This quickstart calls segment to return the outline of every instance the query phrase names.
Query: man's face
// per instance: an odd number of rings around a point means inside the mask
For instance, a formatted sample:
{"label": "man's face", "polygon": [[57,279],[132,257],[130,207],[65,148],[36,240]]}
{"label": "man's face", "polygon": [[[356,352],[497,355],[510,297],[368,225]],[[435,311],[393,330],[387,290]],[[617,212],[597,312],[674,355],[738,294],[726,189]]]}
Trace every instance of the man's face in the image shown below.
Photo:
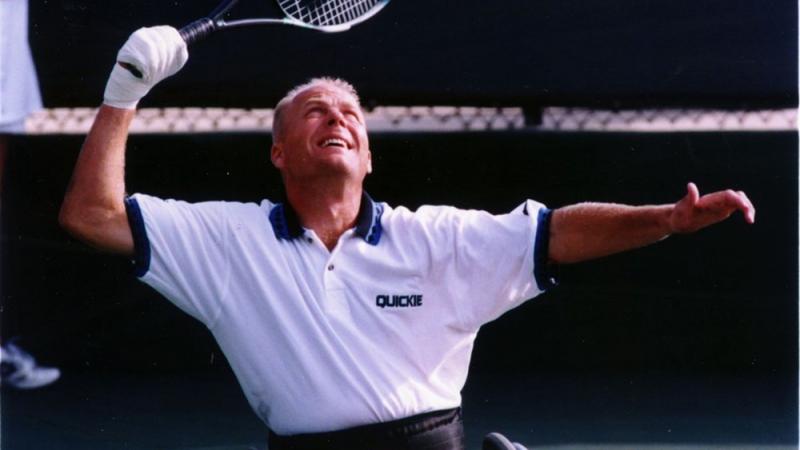
{"label": "man's face", "polygon": [[363,114],[355,98],[344,90],[329,84],[320,84],[299,93],[283,112],[282,123],[283,130],[272,147],[271,156],[273,163],[283,174],[286,181],[301,180],[307,181],[311,179],[323,177],[349,177],[360,182],[371,170],[371,156]]}

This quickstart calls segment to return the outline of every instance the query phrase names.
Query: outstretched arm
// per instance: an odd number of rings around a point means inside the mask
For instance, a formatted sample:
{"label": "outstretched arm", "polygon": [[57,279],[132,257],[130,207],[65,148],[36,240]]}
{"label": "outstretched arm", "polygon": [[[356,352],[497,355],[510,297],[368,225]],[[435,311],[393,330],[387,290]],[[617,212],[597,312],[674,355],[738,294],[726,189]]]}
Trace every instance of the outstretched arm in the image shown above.
{"label": "outstretched arm", "polygon": [[676,233],[691,233],[726,219],[736,211],[741,211],[747,222],[753,224],[755,217],[755,209],[743,191],[726,190],[700,196],[697,188],[693,183],[689,183],[686,196],[674,204],[650,206],[635,206],[601,203],[583,203],[556,209],[551,218],[549,256],[550,260],[557,263],[573,263],[609,255],[651,244]]}
{"label": "outstretched arm", "polygon": [[134,117],[137,103],[156,83],[178,71],[185,63],[188,57],[186,46],[177,31],[171,27],[161,26],[137,30],[124,45],[118,55],[118,62],[133,64],[142,71],[142,77],[138,78],[118,63],[114,67],[106,87],[103,104],[85,141],[74,170],[59,216],[59,223],[77,238],[91,245],[104,250],[127,255],[133,254],[133,238],[129,227],[124,203],[125,195],[124,168],[126,142],[130,124]]}

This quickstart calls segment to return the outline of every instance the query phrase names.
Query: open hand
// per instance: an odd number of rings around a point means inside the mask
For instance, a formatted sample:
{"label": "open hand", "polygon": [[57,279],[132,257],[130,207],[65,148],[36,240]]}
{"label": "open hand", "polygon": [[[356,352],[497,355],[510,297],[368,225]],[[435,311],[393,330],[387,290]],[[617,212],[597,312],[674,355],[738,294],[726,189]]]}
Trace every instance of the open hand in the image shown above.
{"label": "open hand", "polygon": [[689,183],[687,187],[687,195],[675,204],[669,218],[669,223],[672,233],[691,233],[726,219],[737,210],[742,212],[747,223],[752,224],[755,219],[755,208],[744,192],[731,190],[720,191],[700,196],[698,189],[694,183]]}

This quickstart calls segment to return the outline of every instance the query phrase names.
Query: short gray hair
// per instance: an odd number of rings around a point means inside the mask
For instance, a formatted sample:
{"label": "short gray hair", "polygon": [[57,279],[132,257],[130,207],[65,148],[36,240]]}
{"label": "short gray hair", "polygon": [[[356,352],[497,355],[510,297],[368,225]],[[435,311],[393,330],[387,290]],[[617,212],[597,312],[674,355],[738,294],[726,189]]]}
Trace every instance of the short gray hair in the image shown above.
{"label": "short gray hair", "polygon": [[277,104],[274,110],[273,116],[272,133],[273,142],[276,142],[283,127],[282,120],[282,116],[285,109],[296,97],[300,93],[316,86],[327,85],[336,87],[346,92],[354,97],[360,108],[360,100],[357,92],[353,85],[346,81],[340,78],[330,77],[315,77],[304,83],[293,87]]}

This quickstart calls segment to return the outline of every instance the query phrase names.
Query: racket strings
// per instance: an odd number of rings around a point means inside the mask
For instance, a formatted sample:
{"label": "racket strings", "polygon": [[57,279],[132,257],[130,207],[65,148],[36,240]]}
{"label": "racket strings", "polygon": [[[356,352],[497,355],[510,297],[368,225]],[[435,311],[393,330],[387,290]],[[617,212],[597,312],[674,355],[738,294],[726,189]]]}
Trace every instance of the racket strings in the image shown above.
{"label": "racket strings", "polygon": [[279,4],[285,13],[295,19],[311,25],[321,27],[347,24],[358,20],[373,11],[374,8],[383,4],[385,0],[279,0]]}

